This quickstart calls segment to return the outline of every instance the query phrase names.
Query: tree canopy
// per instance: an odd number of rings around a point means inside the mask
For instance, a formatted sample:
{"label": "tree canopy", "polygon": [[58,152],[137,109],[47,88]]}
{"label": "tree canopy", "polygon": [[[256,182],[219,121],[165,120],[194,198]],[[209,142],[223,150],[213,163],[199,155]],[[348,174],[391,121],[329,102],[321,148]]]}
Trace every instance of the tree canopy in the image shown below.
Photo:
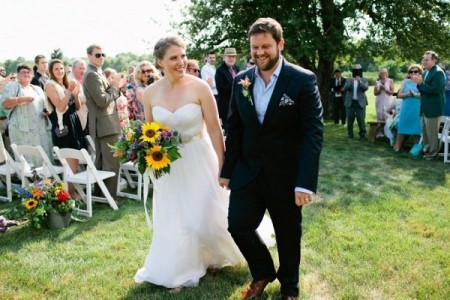
{"label": "tree canopy", "polygon": [[193,46],[189,50],[193,56],[203,56],[206,50],[213,49],[221,51],[226,47],[236,47],[242,55],[249,55],[247,31],[251,24],[259,17],[271,17],[279,21],[284,30],[285,48],[283,55],[291,61],[316,72],[324,106],[327,107],[328,92],[327,85],[337,61],[345,62],[349,65],[371,56],[394,60],[419,61],[426,50],[434,50],[442,57],[450,58],[448,43],[450,39],[450,1],[444,0],[410,1],[406,0],[312,0],[294,1],[290,0],[268,1],[244,0],[192,0],[185,13],[184,19],[179,25],[182,32],[186,32]]}

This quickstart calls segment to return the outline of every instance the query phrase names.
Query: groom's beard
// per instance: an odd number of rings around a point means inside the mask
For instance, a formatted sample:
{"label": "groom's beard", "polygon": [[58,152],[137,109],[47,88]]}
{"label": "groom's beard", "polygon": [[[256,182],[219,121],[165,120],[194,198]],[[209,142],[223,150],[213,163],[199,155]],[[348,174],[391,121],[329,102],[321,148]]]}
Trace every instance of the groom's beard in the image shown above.
{"label": "groom's beard", "polygon": [[[275,57],[271,58],[269,57],[269,59],[263,63],[260,61],[258,59],[259,56],[255,55],[253,58],[259,70],[266,71],[270,70],[276,65],[280,58],[280,52],[278,48]],[[269,55],[262,55],[264,56],[268,56]]]}

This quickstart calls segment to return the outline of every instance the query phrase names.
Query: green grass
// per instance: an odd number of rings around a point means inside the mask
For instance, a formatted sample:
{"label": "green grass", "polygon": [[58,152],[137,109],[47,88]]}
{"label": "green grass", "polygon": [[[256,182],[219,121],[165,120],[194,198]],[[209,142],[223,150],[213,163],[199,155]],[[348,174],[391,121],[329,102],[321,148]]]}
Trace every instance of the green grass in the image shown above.
{"label": "green grass", "polygon": [[[302,240],[301,299],[450,299],[450,165],[439,161],[425,161],[410,156],[407,152],[394,153],[385,140],[379,139],[374,143],[346,139],[346,127],[326,122],[324,147],[321,159],[319,189],[315,202],[304,209],[304,235]],[[27,224],[12,228],[0,237],[0,291],[1,299],[209,299],[239,299],[246,284],[251,279],[245,264],[225,268],[215,275],[207,274],[196,288],[186,288],[176,294],[169,293],[166,289],[146,283],[137,285],[133,280],[134,272],[143,265],[152,234],[146,227],[142,203],[124,199],[118,212],[103,204],[95,204],[93,218],[84,223],[74,222],[66,229],[57,231],[32,229]],[[268,286],[261,299],[279,299],[279,283],[275,282]],[[369,120],[375,117],[372,94],[369,90],[370,105],[367,110]],[[11,204],[2,203],[0,207],[0,216]],[[277,254],[275,247],[272,252],[275,258]]]}

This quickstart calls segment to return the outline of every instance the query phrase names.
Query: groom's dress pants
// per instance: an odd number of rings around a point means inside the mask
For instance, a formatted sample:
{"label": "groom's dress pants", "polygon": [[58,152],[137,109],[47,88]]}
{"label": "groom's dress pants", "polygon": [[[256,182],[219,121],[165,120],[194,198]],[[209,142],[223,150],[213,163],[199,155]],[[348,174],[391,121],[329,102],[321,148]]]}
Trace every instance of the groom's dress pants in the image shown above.
{"label": "groom's dress pants", "polygon": [[[229,221],[229,231],[247,261],[254,281],[268,278],[273,279],[277,278],[281,284],[281,293],[288,295],[298,295],[299,289],[300,244],[301,232],[301,209],[295,205],[295,198],[294,187],[289,191],[276,190],[276,184],[267,182],[262,171],[257,178],[244,188],[231,191],[228,217]],[[268,210],[274,226],[280,263],[277,273],[270,253],[256,231],[263,218],[266,209]]]}

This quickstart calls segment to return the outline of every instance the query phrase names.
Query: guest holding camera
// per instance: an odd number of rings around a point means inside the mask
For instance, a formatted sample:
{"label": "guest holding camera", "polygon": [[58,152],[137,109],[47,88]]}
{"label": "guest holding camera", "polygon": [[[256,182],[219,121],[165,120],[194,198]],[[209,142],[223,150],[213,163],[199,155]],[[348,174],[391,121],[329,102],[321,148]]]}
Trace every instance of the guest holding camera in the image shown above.
{"label": "guest holding camera", "polygon": [[144,92],[145,88],[154,82],[154,81],[159,79],[158,71],[154,65],[148,61],[141,61],[137,66],[135,70],[134,77],[136,88],[135,87],[136,98],[143,113],[144,112],[143,97]]}
{"label": "guest holding camera", "polygon": [[365,124],[366,108],[368,104],[367,98],[365,93],[368,89],[369,85],[368,80],[362,76],[362,71],[361,67],[358,63],[352,70],[352,78],[347,79],[343,88],[342,91],[347,93],[345,95],[345,100],[344,104],[346,108],[348,137],[352,139],[354,137],[353,128],[353,124],[356,118],[359,129],[360,140],[366,140],[366,128]]}

